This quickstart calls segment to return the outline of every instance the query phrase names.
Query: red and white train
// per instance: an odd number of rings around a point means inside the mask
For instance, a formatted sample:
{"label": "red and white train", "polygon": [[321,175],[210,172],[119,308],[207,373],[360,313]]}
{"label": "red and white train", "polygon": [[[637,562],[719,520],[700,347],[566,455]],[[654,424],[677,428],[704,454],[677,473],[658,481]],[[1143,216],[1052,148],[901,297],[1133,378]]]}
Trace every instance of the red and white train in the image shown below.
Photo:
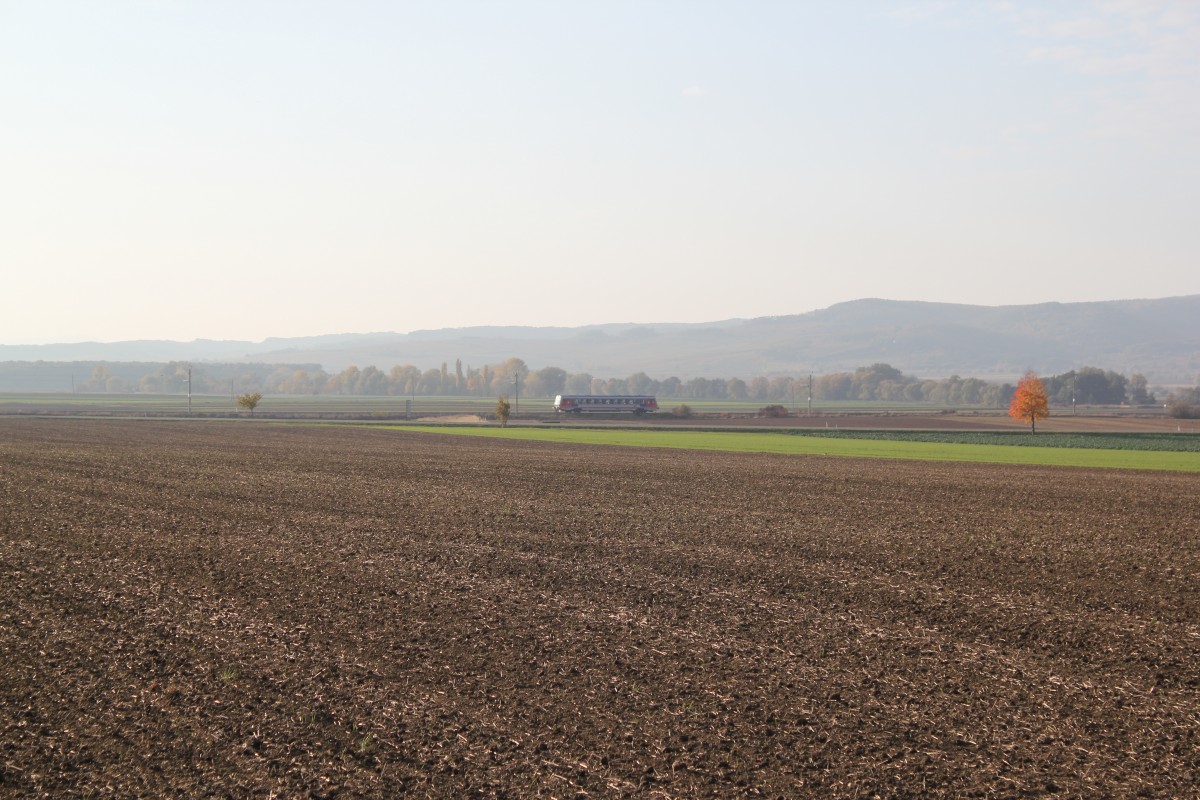
{"label": "red and white train", "polygon": [[659,410],[656,396],[640,395],[607,396],[603,395],[557,395],[554,401],[554,408],[559,413],[607,412],[631,412],[635,414],[642,414]]}

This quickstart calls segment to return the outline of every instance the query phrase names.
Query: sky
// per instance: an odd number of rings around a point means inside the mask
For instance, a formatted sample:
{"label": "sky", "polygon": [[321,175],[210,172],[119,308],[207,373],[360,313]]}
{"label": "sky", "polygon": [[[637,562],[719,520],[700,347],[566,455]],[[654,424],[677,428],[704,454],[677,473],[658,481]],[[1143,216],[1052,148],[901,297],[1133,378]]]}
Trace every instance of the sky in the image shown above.
{"label": "sky", "polygon": [[1200,3],[1141,0],[1034,2],[824,2],[744,0],[309,2],[302,0],[0,0],[0,344],[151,339],[239,339],[492,325],[572,326],[610,322],[695,322],[801,313],[864,297],[997,305],[1200,294]]}

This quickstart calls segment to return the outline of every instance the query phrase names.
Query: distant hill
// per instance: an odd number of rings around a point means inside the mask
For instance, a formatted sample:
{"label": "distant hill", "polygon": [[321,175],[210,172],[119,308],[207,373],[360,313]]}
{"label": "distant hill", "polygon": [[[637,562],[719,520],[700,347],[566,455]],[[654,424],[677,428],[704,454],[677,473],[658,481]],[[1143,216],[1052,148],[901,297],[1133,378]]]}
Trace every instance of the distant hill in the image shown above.
{"label": "distant hill", "polygon": [[0,344],[0,361],[156,361],[316,363],[333,373],[353,364],[388,369],[400,363],[426,368],[461,359],[465,365],[493,364],[517,355],[534,368],[551,365],[608,378],[643,371],[655,377],[717,377],[836,372],[883,361],[922,378],[950,376],[1010,378],[1030,368],[1047,375],[1089,364],[1129,374],[1140,372],[1156,383],[1194,383],[1200,373],[1200,295],[1162,299],[1004,306],[987,306],[863,299],[804,314],[692,324],[614,324],[577,327],[474,327],[395,333],[345,334],[297,338],[274,338],[259,342],[199,340],[193,342],[143,341],[22,346]]}

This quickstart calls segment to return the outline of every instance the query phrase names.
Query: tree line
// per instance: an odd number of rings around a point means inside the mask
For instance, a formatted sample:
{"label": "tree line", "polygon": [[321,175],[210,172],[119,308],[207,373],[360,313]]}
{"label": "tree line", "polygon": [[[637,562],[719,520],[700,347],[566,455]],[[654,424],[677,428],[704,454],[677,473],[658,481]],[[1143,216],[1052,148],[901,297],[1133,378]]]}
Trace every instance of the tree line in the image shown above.
{"label": "tree line", "polygon": [[[487,398],[499,396],[549,397],[559,394],[650,394],[674,399],[748,401],[797,406],[812,401],[886,401],[993,407],[1006,406],[1016,389],[1012,384],[957,376],[940,379],[920,379],[882,362],[847,372],[818,375],[711,378],[653,378],[641,371],[625,377],[598,377],[585,372],[571,373],[553,365],[532,371],[520,357],[492,365],[464,366],[461,360],[424,371],[412,365],[398,365],[385,372],[373,366],[351,366],[332,375],[317,365],[191,365],[174,361],[137,376],[119,377],[111,366],[100,363],[78,388],[83,391],[134,391],[152,393],[179,393],[188,391],[189,369],[192,392],[213,394],[254,392],[283,395],[450,396]],[[1050,404],[1149,404],[1157,402],[1143,375],[1126,376],[1109,370],[1087,366],[1043,379]]]}

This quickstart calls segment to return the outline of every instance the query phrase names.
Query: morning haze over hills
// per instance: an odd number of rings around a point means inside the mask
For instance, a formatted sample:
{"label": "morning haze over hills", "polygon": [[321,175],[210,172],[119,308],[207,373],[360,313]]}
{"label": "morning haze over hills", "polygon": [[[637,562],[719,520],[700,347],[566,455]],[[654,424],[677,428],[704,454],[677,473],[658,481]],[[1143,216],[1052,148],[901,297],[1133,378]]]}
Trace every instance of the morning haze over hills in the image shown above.
{"label": "morning haze over hills", "polygon": [[922,378],[956,375],[1007,380],[1030,368],[1042,373],[1064,372],[1087,364],[1126,373],[1142,373],[1152,382],[1191,384],[1200,372],[1200,295],[1155,299],[997,306],[862,299],[803,314],[699,323],[608,324],[573,327],[470,327],[395,333],[347,334],[267,339],[261,342],[198,340],[192,342],[150,341],[0,346],[0,362],[181,361],[238,363],[317,364],[331,373],[353,365],[386,370],[401,363],[426,368],[457,359],[479,366],[517,356],[534,368],[550,365],[601,376],[619,376],[641,371],[655,377],[709,377],[828,373],[883,362]]}

